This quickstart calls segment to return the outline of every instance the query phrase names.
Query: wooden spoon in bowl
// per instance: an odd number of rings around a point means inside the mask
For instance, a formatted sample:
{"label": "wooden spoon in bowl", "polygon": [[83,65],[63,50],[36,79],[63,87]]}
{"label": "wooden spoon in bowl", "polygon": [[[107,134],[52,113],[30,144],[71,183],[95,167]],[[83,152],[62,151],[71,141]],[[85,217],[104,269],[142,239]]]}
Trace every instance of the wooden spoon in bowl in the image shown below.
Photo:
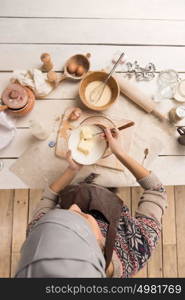
{"label": "wooden spoon in bowl", "polygon": [[[135,124],[132,120],[131,122],[129,122],[117,128],[118,130],[122,130],[132,126]],[[105,131],[103,131],[99,132],[92,135],[95,136],[103,133]],[[113,134],[114,132],[114,128],[112,128],[110,129]]]}

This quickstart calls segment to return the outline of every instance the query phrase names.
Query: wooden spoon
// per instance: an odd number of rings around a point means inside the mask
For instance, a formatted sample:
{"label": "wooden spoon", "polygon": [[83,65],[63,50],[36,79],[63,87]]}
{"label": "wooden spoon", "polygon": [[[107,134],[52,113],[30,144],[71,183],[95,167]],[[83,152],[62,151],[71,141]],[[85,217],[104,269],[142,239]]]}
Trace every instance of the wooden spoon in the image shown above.
{"label": "wooden spoon", "polygon": [[[133,121],[130,122],[121,126],[116,129],[121,130],[122,130],[132,126],[135,124]],[[92,135],[94,136],[98,135],[104,132],[103,131],[99,132]],[[114,132],[114,128],[112,128],[110,129],[113,134]]]}

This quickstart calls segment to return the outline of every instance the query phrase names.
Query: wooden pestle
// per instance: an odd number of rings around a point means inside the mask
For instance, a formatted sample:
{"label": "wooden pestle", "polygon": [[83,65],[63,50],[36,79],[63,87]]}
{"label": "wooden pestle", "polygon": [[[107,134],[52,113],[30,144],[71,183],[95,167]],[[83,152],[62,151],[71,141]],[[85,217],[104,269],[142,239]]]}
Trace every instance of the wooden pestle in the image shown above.
{"label": "wooden pestle", "polygon": [[114,76],[116,79],[119,85],[120,89],[121,92],[137,105],[143,109],[145,111],[152,114],[160,120],[162,121],[169,120],[155,108],[156,106],[155,104],[149,96],[144,93],[133,83],[129,80],[125,79],[122,75],[115,74]]}
{"label": "wooden pestle", "polygon": [[42,71],[47,72],[51,71],[53,67],[53,63],[52,63],[50,54],[46,53],[43,53],[40,58],[43,63],[43,64],[41,68]]}

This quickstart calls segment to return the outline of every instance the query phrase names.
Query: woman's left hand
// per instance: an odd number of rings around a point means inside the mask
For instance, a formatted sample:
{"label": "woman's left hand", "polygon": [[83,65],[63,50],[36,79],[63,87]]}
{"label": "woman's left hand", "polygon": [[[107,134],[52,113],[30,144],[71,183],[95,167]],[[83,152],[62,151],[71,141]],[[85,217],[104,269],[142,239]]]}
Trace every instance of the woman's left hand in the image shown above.
{"label": "woman's left hand", "polygon": [[73,170],[78,171],[82,168],[83,165],[80,164],[76,162],[72,159],[71,150],[69,150],[66,155],[66,160],[67,160],[69,164],[69,168]]}

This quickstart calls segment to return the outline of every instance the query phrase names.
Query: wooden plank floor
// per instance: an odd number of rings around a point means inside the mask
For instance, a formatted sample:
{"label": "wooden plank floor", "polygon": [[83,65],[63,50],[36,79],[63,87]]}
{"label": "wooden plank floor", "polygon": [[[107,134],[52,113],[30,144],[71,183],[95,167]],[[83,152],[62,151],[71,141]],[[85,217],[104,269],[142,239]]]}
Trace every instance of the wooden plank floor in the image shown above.
{"label": "wooden plank floor", "polygon": [[[152,257],[144,269],[139,272],[135,277],[145,278],[143,277],[185,277],[185,252],[181,250],[185,249],[185,220],[184,216],[185,206],[185,186],[168,186],[167,191],[169,204],[168,209],[163,219],[163,228],[161,238],[157,248],[154,252]],[[12,277],[14,274],[19,255],[20,248],[25,238],[26,226],[27,223],[30,219],[31,213],[41,197],[42,190],[0,190],[0,263],[0,277]],[[142,191],[140,187],[134,188],[122,188],[119,190],[119,194],[128,206],[133,214],[137,206],[138,199]]]}

